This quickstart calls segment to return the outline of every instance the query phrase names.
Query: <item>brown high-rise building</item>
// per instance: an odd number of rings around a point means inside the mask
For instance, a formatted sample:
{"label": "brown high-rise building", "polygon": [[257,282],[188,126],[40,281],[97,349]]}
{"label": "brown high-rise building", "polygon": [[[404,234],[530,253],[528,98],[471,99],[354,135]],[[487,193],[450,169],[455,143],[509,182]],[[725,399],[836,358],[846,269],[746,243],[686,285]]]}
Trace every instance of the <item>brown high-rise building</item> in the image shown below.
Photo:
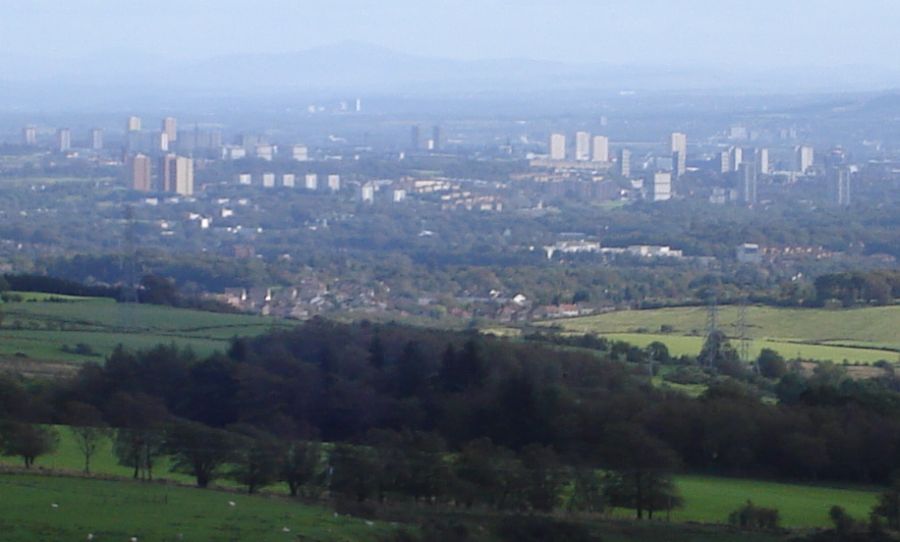
{"label": "brown high-rise building", "polygon": [[137,191],[148,192],[152,190],[151,175],[151,158],[143,154],[138,154],[128,158],[127,164],[130,177],[130,184],[132,189]]}
{"label": "brown high-rise building", "polygon": [[157,189],[157,190],[163,192],[174,192],[175,184],[175,165],[174,167],[177,157],[173,154],[167,154],[160,159],[159,175]]}

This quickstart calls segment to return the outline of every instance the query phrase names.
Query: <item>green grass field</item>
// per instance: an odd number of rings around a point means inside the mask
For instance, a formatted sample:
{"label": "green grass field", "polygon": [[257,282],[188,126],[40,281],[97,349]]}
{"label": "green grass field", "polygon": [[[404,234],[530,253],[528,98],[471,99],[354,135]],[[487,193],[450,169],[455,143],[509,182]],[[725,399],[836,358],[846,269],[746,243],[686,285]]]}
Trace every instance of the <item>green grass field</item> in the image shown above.
{"label": "green grass field", "polygon": [[302,505],[285,499],[251,496],[155,484],[16,474],[0,476],[0,538],[6,542],[57,542],[65,540],[87,540],[90,533],[96,541],[126,541],[135,536],[140,542],[197,541],[229,541],[284,542],[302,540],[374,541],[394,528],[387,525],[334,514],[325,508]]}
{"label": "green grass field", "polygon": [[[839,488],[704,476],[683,475],[676,478],[676,483],[685,500],[685,508],[672,513],[672,520],[680,522],[725,523],[729,513],[739,507],[749,499],[762,506],[777,507],[781,512],[783,525],[790,527],[818,527],[828,525],[828,509],[836,504],[844,507],[852,516],[865,518],[877,499],[877,490]],[[68,428],[59,427],[60,446],[54,454],[38,458],[36,468],[78,472],[83,468],[83,458]],[[94,473],[126,477],[132,475],[130,470],[117,464],[111,450],[111,443],[106,441],[92,460]],[[170,473],[166,461],[160,461],[155,471],[155,477],[190,484],[194,480],[187,475]],[[20,462],[15,458],[1,457],[1,465],[19,466]],[[284,494],[287,488],[275,485],[266,490],[271,493]],[[236,487],[233,482],[221,480],[216,483],[225,487]],[[621,511],[616,516],[628,517],[629,512]]]}
{"label": "green grass field", "polygon": [[870,490],[837,488],[741,479],[735,479],[701,476],[678,476],[677,485],[685,500],[685,508],[672,514],[673,521],[693,521],[709,523],[725,523],[730,513],[749,500],[760,506],[779,508],[783,527],[823,527],[830,524],[828,513],[832,505],[840,505],[856,518],[865,520],[876,502],[878,493]]}
{"label": "green grass field", "polygon": [[[900,356],[900,306],[837,310],[815,309],[795,309],[752,306],[747,309],[748,336],[751,340],[751,354],[757,354],[761,348],[772,348],[789,358],[800,357],[809,359],[871,363],[880,360],[897,361]],[[706,326],[707,311],[705,307],[682,307],[650,310],[619,311],[593,316],[543,322],[544,325],[560,325],[566,332],[583,333],[591,332],[643,345],[656,340],[666,343],[674,354],[695,354],[699,351]],[[738,307],[726,306],[719,309],[719,325],[730,337],[738,336]],[[661,326],[670,326],[671,332],[661,333]]]}
{"label": "green grass field", "polygon": [[[69,302],[49,302],[46,294],[23,293],[24,298],[35,300],[0,305],[3,316],[0,332],[0,357],[26,357],[31,360],[72,362],[101,361],[120,344],[132,349],[145,349],[160,344],[175,344],[181,347],[189,347],[202,356],[218,350],[225,350],[231,337],[259,335],[273,328],[293,325],[286,321],[250,315],[225,314],[150,305],[128,305],[102,298],[74,298]],[[66,344],[71,349],[80,343],[89,345],[95,354],[84,355],[63,351]]]}

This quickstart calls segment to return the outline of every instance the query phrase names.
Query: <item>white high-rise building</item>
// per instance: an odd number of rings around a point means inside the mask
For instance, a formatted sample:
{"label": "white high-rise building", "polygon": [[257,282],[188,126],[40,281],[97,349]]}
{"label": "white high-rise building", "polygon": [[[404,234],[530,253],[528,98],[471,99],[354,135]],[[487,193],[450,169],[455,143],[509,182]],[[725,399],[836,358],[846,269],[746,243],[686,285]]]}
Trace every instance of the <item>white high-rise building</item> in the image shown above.
{"label": "white high-rise building", "polygon": [[158,142],[157,146],[158,150],[164,152],[168,152],[169,148],[169,142],[170,140],[167,133],[163,131],[158,134]]}
{"label": "white high-rise building", "polygon": [[28,146],[32,146],[36,145],[37,139],[37,130],[35,126],[28,125],[24,127],[22,131],[22,140],[24,145]]}
{"label": "white high-rise building", "polygon": [[274,157],[275,149],[273,145],[265,144],[258,144],[255,148],[255,153],[257,158],[268,161],[272,161]]}
{"label": "white high-rise building", "polygon": [[304,180],[304,189],[315,191],[318,187],[318,181],[317,174],[313,173],[306,173]]}
{"label": "white high-rise building", "polygon": [[575,134],[575,159],[578,161],[586,161],[590,160],[591,142],[591,136],[589,132],[580,131]]}
{"label": "white high-rise building", "polygon": [[769,162],[769,153],[767,148],[759,148],[757,152],[756,160],[758,173],[764,175],[768,175],[770,171]]}
{"label": "white high-rise building", "polygon": [[295,188],[295,175],[290,173],[286,173],[282,175],[282,186],[288,188]]}
{"label": "white high-rise building", "polygon": [[93,128],[90,133],[91,147],[92,150],[103,150],[103,133],[102,129],[98,128]]}
{"label": "white high-rise building", "polygon": [[341,185],[340,176],[337,174],[330,174],[327,178],[327,188],[331,191],[335,192],[340,191]]}
{"label": "white high-rise building", "polygon": [[141,118],[137,116],[129,116],[127,120],[127,125],[126,127],[128,132],[135,132],[141,130]]}
{"label": "white high-rise building", "polygon": [[730,171],[738,171],[743,160],[743,149],[738,146],[734,146],[729,149],[729,157]]}
{"label": "white high-rise building", "polygon": [[814,150],[812,146],[804,145],[796,147],[796,152],[797,168],[800,173],[804,173],[814,165]]}
{"label": "white high-rise building", "polygon": [[358,196],[359,201],[366,203],[373,203],[375,196],[375,186],[372,182],[362,183],[359,187]]}
{"label": "white high-rise building", "polygon": [[57,147],[59,152],[65,152],[71,150],[71,132],[69,128],[61,128],[57,130]]}
{"label": "white high-rise building", "polygon": [[194,166],[192,158],[178,156],[169,162],[171,168],[170,177],[174,184],[174,189],[175,193],[185,196],[190,196],[194,194]]}
{"label": "white high-rise building", "polygon": [[275,185],[275,173],[262,173],[262,186],[266,188],[273,188]]}
{"label": "white high-rise building", "polygon": [[631,154],[630,150],[626,149],[621,149],[619,152],[619,165],[619,172],[622,177],[629,177],[631,173],[630,164],[630,158]]}
{"label": "white high-rise building", "polygon": [[686,134],[679,132],[673,132],[670,137],[670,145],[673,158],[673,170],[678,177],[684,174],[686,170],[687,146],[687,138]]}
{"label": "white high-rise building", "polygon": [[749,162],[744,162],[739,166],[740,194],[742,200],[745,205],[752,206],[756,205],[757,201],[757,166]]}
{"label": "white high-rise building", "polygon": [[849,206],[851,201],[851,171],[849,167],[844,166],[835,168],[831,175],[833,203],[841,207]]}
{"label": "white high-rise building", "polygon": [[672,175],[668,172],[656,172],[653,177],[652,192],[652,201],[665,201],[671,199],[672,193]]}
{"label": "white high-rise building", "polygon": [[550,136],[550,160],[557,160],[561,161],[566,159],[566,136],[563,134],[555,133]]}
{"label": "white high-rise building", "polygon": [[177,139],[177,120],[173,117],[165,117],[162,121],[161,131],[166,134],[169,143],[174,143]]}
{"label": "white high-rise building", "polygon": [[309,158],[308,147],[305,145],[296,144],[291,147],[291,156],[293,160],[303,162],[308,161]]}
{"label": "white high-rise building", "polygon": [[598,135],[593,137],[592,152],[592,160],[596,162],[609,162],[609,142],[608,137]]}

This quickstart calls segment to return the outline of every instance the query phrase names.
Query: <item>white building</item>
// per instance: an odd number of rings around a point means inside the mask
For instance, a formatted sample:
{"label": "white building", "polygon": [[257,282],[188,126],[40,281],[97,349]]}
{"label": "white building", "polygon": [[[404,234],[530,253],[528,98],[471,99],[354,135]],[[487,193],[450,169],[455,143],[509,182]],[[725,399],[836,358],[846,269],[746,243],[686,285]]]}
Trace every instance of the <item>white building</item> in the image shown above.
{"label": "white building", "polygon": [[306,173],[304,180],[304,189],[315,191],[318,187],[318,181],[317,174],[313,173]]}
{"label": "white building", "polygon": [[273,188],[275,185],[275,173],[262,173],[262,186],[266,188]]}
{"label": "white building", "polygon": [[227,146],[222,148],[222,152],[223,158],[227,160],[234,160],[241,159],[246,157],[246,149],[240,146]]}
{"label": "white building", "polygon": [[127,120],[127,132],[141,131],[141,118],[137,116],[129,116]]}
{"label": "white building", "polygon": [[256,145],[255,150],[256,157],[268,161],[272,161],[274,157],[275,149],[273,145],[263,144],[259,144],[261,145]]}
{"label": "white building", "polygon": [[590,160],[591,142],[591,136],[589,132],[580,131],[575,134],[575,159],[578,161],[586,161]]}
{"label": "white building", "polygon": [[814,160],[814,151],[813,147],[806,145],[796,147],[797,170],[802,174],[805,173],[813,166]]}
{"label": "white building", "polygon": [[340,191],[341,185],[340,176],[336,174],[330,174],[327,178],[327,186],[328,190],[335,192]]}
{"label": "white building", "polygon": [[174,180],[175,192],[180,195],[185,196],[190,196],[194,194],[194,164],[192,158],[178,156],[169,164],[173,164],[174,170],[172,177]]}
{"label": "white building", "polygon": [[758,264],[762,262],[762,253],[758,244],[752,243],[745,243],[737,247],[736,252],[736,258],[739,263]]}
{"label": "white building", "polygon": [[291,156],[294,161],[299,161],[304,162],[309,160],[309,155],[307,145],[297,145],[291,146]]}
{"label": "white building", "polygon": [[391,192],[391,199],[393,203],[398,203],[403,201],[406,199],[407,193],[405,189],[399,188],[394,188]]}
{"label": "white building", "polygon": [[678,132],[673,132],[670,137],[671,149],[673,160],[673,170],[678,177],[684,174],[686,170],[687,144],[687,138],[686,134]]}
{"label": "white building", "polygon": [[768,175],[770,171],[769,160],[769,153],[767,148],[761,148],[757,150],[756,162],[757,160],[757,170],[759,174],[764,175]]}
{"label": "white building", "polygon": [[592,152],[592,160],[596,162],[609,162],[609,141],[608,137],[598,135],[593,137]]}
{"label": "white building", "polygon": [[563,134],[555,133],[550,136],[550,160],[559,160],[561,161],[566,159],[566,136]]}
{"label": "white building", "polygon": [[358,198],[361,202],[366,203],[374,203],[375,193],[375,187],[374,183],[367,182],[359,185],[358,194]]}
{"label": "white building", "polygon": [[666,201],[672,198],[672,177],[670,172],[656,172],[653,177],[652,192],[652,201]]}
{"label": "white building", "polygon": [[282,175],[282,186],[288,188],[295,188],[295,175],[293,174],[287,173]]}
{"label": "white building", "polygon": [[252,183],[252,175],[249,173],[242,173],[238,175],[238,184],[243,185],[251,185]]}
{"label": "white building", "polygon": [[734,146],[729,149],[729,161],[730,171],[738,171],[740,167],[743,162],[743,152],[742,148],[738,146]]}

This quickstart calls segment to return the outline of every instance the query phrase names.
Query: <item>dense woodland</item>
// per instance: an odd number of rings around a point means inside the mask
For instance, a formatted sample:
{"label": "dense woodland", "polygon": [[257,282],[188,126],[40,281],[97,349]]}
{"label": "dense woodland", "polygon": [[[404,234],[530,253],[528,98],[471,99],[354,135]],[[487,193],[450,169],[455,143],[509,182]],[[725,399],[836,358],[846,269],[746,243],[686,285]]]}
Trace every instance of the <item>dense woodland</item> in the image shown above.
{"label": "dense woodland", "polygon": [[[392,325],[344,324],[316,318],[295,329],[256,338],[234,340],[229,352],[201,359],[188,352],[162,346],[142,353],[116,351],[104,365],[87,365],[73,381],[24,384],[4,378],[0,406],[6,454],[22,456],[27,465],[52,446],[52,431],[35,424],[63,423],[76,427],[116,429],[116,448],[121,462],[134,468],[135,476],[152,476],[155,461],[164,454],[204,487],[219,477],[234,477],[253,491],[277,481],[287,482],[293,494],[317,484],[357,502],[412,498],[426,502],[520,510],[550,510],[565,506],[591,511],[609,505],[632,507],[639,516],[679,506],[680,500],[668,475],[682,471],[801,480],[824,480],[889,485],[900,462],[900,384],[891,377],[862,381],[848,379],[838,367],[822,366],[809,378],[783,365],[766,378],[737,365],[731,346],[711,340],[699,360],[670,358],[658,345],[643,350],[595,339],[576,345],[540,340],[518,341]],[[652,386],[647,376],[654,363],[678,363],[714,375],[707,391],[697,398]],[[760,399],[762,390],[775,391],[777,404]]]}

